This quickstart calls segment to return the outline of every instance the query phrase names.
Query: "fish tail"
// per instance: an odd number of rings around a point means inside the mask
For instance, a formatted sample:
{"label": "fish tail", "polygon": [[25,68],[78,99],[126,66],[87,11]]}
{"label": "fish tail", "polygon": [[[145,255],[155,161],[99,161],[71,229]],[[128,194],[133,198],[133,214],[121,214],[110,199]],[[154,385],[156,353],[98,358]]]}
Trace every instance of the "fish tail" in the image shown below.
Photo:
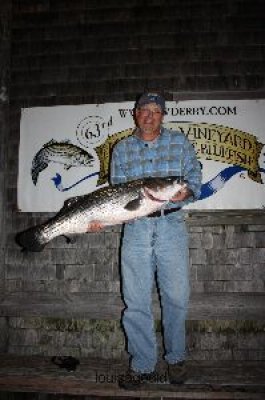
{"label": "fish tail", "polygon": [[35,186],[37,183],[39,172],[37,168],[35,167],[36,168],[32,168],[31,172],[32,178],[32,180]]}
{"label": "fish tail", "polygon": [[15,240],[17,244],[21,247],[22,247],[22,250],[34,252],[39,252],[43,250],[45,246],[49,241],[49,239],[44,237],[41,231],[39,226],[35,227],[33,227],[19,233],[15,236]]}
{"label": "fish tail", "polygon": [[31,171],[32,180],[35,186],[37,183],[38,177],[40,172],[44,170],[44,169],[48,167],[48,162],[46,162],[37,154],[34,158],[32,162],[32,166]]}

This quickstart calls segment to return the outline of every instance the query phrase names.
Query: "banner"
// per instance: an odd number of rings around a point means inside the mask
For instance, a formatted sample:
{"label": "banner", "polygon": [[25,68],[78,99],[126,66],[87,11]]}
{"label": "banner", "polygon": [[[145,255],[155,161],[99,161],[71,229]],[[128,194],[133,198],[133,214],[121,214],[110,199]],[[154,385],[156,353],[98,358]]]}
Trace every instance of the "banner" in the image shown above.
{"label": "banner", "polygon": [[[52,212],[60,209],[67,198],[88,193],[108,184],[110,159],[113,146],[120,140],[132,134],[135,126],[133,118],[133,102],[86,105],[25,108],[21,113],[19,160],[18,195],[18,209],[25,212]],[[164,127],[183,132],[194,146],[198,158],[202,164],[203,181],[200,199],[185,208],[201,210],[264,209],[265,203],[265,100],[230,100],[222,101],[216,100],[167,102],[167,114],[164,119]]]}

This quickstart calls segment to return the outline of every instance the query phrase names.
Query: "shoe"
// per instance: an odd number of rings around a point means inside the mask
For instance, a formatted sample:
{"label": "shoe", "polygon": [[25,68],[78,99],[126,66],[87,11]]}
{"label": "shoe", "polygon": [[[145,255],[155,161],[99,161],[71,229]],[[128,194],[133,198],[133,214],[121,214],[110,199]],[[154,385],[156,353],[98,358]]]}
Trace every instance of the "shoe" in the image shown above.
{"label": "shoe", "polygon": [[77,359],[71,356],[53,356],[51,360],[54,364],[61,368],[65,368],[68,372],[72,372],[76,370],[76,368],[80,363],[81,362]]}
{"label": "shoe", "polygon": [[153,372],[147,373],[141,373],[134,371],[130,368],[127,373],[119,375],[118,384],[120,388],[128,390],[135,390],[140,388],[142,384],[148,383],[152,383],[156,382],[157,377],[157,373]]}
{"label": "shoe", "polygon": [[168,377],[170,384],[180,384],[184,383],[187,378],[187,367],[185,361],[183,361],[173,364],[168,364]]}

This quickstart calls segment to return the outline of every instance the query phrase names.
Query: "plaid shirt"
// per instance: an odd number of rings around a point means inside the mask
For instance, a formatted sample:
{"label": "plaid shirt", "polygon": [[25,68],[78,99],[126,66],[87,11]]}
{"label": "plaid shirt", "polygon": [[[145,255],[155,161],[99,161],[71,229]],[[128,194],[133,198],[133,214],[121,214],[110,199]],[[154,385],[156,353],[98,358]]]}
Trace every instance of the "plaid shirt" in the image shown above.
{"label": "plaid shirt", "polygon": [[201,167],[196,157],[195,150],[184,134],[166,129],[162,128],[160,135],[155,141],[145,141],[141,139],[135,134],[122,140],[115,146],[112,154],[111,171],[111,180],[112,184],[117,184],[146,177],[154,177],[183,176],[187,182],[188,186],[194,193],[194,198],[191,197],[184,202],[170,203],[171,207],[182,206],[195,200],[200,196],[201,178]]}

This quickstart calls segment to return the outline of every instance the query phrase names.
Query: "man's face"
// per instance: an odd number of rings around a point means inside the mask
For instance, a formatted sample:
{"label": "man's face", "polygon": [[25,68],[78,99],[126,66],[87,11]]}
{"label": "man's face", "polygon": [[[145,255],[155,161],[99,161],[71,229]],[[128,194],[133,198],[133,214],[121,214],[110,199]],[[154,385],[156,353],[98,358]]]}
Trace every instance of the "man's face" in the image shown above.
{"label": "man's face", "polygon": [[149,103],[136,110],[136,118],[137,124],[140,129],[144,135],[152,134],[151,135],[160,133],[160,128],[163,120],[164,114],[160,107],[155,103]]}

